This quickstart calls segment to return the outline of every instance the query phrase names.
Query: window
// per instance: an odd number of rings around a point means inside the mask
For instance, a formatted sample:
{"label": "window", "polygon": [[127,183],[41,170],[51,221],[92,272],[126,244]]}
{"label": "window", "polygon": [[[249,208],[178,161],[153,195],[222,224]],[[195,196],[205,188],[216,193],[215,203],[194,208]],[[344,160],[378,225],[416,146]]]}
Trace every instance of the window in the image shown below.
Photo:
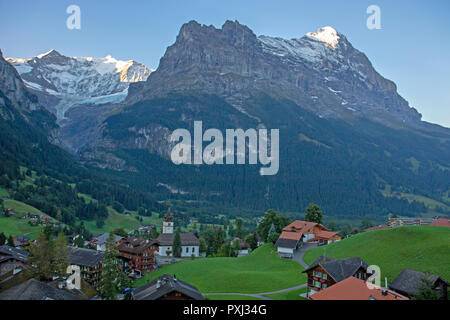
{"label": "window", "polygon": [[186,247],[186,253],[188,253],[188,249],[190,248]]}
{"label": "window", "polygon": [[317,271],[313,271],[313,276],[320,278],[322,277],[322,273]]}
{"label": "window", "polygon": [[319,281],[315,281],[314,279],[313,284],[313,286],[317,288],[321,288],[321,283]]}
{"label": "window", "polygon": [[326,280],[327,278],[327,274],[325,273],[322,274],[322,279]]}
{"label": "window", "polygon": [[195,247],[192,247],[192,253],[196,252],[195,251]]}
{"label": "window", "polygon": [[323,289],[327,288],[327,284],[325,283],[323,283],[322,286]]}

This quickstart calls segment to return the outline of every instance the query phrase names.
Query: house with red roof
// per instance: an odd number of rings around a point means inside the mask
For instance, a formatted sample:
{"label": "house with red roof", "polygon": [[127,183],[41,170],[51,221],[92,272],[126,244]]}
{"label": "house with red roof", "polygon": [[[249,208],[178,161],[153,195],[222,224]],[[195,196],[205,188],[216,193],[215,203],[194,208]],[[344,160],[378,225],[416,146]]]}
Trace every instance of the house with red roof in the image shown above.
{"label": "house with red roof", "polygon": [[447,216],[447,218],[439,218],[433,221],[430,225],[431,226],[437,226],[446,227],[450,227],[450,220]]}
{"label": "house with red roof", "polygon": [[355,277],[351,276],[335,284],[309,296],[309,300],[388,300],[392,301],[409,300],[408,298],[391,290],[374,285]]}
{"label": "house with red roof", "polygon": [[322,225],[318,223],[306,221],[297,220],[282,229],[284,230],[275,244],[280,255],[288,257],[291,257],[297,248],[305,242],[313,242],[321,244],[326,244],[341,240],[342,236],[335,232],[330,231]]}

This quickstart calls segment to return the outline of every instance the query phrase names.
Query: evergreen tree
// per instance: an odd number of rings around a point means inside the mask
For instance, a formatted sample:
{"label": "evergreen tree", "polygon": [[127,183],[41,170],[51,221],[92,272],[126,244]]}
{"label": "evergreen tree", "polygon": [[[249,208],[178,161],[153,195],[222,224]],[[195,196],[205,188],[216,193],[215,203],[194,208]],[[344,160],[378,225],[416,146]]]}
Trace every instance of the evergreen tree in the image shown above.
{"label": "evergreen tree", "polygon": [[213,252],[216,253],[218,252],[224,241],[223,232],[221,227],[217,228],[214,235],[213,246]]}
{"label": "evergreen tree", "polygon": [[236,234],[235,234],[238,238],[242,239],[243,235],[242,224],[242,219],[237,219],[236,222]]}
{"label": "evergreen tree", "polygon": [[117,278],[121,268],[117,258],[119,254],[115,246],[114,239],[112,231],[109,235],[106,245],[106,249],[104,255],[102,263],[102,270],[101,279],[98,287],[100,295],[103,299],[107,300],[111,300],[115,299],[118,292],[118,284]]}
{"label": "evergreen tree", "polygon": [[275,243],[278,240],[280,233],[277,232],[274,225],[272,224],[267,237],[267,242],[271,243]]}
{"label": "evergreen tree", "polygon": [[53,247],[49,241],[44,234],[41,234],[34,243],[30,246],[30,254],[28,258],[28,262],[33,268],[36,277],[40,280],[46,280],[51,279],[54,273],[54,266],[53,262],[54,258]]}
{"label": "evergreen tree", "polygon": [[425,278],[422,278],[421,281],[422,282],[418,289],[417,295],[413,296],[413,300],[436,300],[440,299],[438,291],[434,289],[431,281]]}
{"label": "evergreen tree", "polygon": [[322,221],[322,213],[319,207],[316,204],[310,203],[306,210],[305,216],[305,220],[311,222],[319,223],[319,225]]}
{"label": "evergreen tree", "polygon": [[8,238],[7,243],[8,246],[15,247],[14,242],[14,240],[11,234]]}
{"label": "evergreen tree", "polygon": [[200,253],[205,253],[207,251],[207,247],[206,240],[203,238],[199,238],[200,243],[199,250]]}
{"label": "evergreen tree", "polygon": [[231,248],[231,252],[233,254],[229,256],[235,256],[235,258],[238,254],[240,250],[240,241],[236,239],[235,242],[234,240]]}
{"label": "evergreen tree", "polygon": [[69,255],[67,247],[67,242],[66,237],[62,234],[64,233],[59,233],[56,239],[54,246],[54,253],[53,262],[54,268],[52,269],[56,270],[56,274],[60,277],[63,277],[67,275],[67,268],[69,265]]}
{"label": "evergreen tree", "polygon": [[361,222],[360,229],[363,230],[370,228],[374,226],[372,222],[371,221],[369,216],[366,216]]}
{"label": "evergreen tree", "polygon": [[176,257],[181,257],[181,250],[182,250],[180,234],[179,232],[176,232],[173,242],[173,256]]}
{"label": "evergreen tree", "polygon": [[244,240],[250,247],[253,250],[257,248],[257,242],[258,244],[257,238],[255,233],[250,233],[252,234],[247,235]]}
{"label": "evergreen tree", "polygon": [[287,216],[283,216],[282,214],[278,213],[272,209],[269,209],[264,216],[261,222],[258,226],[258,233],[261,238],[266,242],[267,242],[267,238],[269,234],[269,231],[272,225],[274,225],[276,232],[281,233],[282,229],[290,223],[290,218]]}
{"label": "evergreen tree", "polygon": [[127,273],[121,272],[118,279],[118,289],[121,293],[124,289],[129,288],[133,287],[133,283],[132,279],[126,274]]}
{"label": "evergreen tree", "polygon": [[3,232],[1,232],[0,235],[0,246],[3,245],[7,242],[7,238]]}

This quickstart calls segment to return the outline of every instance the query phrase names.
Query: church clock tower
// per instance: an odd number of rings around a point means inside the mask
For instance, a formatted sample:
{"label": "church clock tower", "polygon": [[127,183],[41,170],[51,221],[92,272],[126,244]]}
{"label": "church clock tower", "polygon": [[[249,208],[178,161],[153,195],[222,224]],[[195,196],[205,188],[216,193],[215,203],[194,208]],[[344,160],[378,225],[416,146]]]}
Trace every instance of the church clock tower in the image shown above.
{"label": "church clock tower", "polygon": [[165,234],[172,234],[174,231],[174,224],[173,220],[174,220],[170,212],[170,208],[169,210],[164,218],[163,223],[163,228],[162,233]]}

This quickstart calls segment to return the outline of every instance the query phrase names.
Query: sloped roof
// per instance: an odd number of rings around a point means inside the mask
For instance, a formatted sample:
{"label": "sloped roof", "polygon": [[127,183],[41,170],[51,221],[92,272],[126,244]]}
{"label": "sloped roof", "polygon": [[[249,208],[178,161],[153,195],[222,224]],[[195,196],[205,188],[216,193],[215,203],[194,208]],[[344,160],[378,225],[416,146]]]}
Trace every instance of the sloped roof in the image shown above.
{"label": "sloped roof", "polygon": [[121,252],[126,252],[134,254],[138,254],[143,252],[145,250],[152,246],[152,245],[157,244],[157,241],[153,240],[147,240],[143,238],[138,237],[134,237],[124,241],[118,246],[118,250]]}
{"label": "sloped roof", "polygon": [[197,288],[183,281],[177,279],[167,274],[165,274],[143,286],[136,288],[132,291],[132,296],[134,300],[155,300],[160,298],[169,293],[174,292],[179,292],[195,300],[204,300],[204,298]]}
{"label": "sloped roof", "polygon": [[338,234],[338,232],[326,231],[321,231],[317,233],[315,237],[317,238],[330,239],[334,236]]}
{"label": "sloped roof", "polygon": [[8,289],[0,293],[0,300],[82,300],[82,298],[69,292],[65,290],[53,287],[45,283],[39,281],[32,278],[29,280],[18,285]]}
{"label": "sloped roof", "polygon": [[7,245],[4,245],[0,246],[0,255],[4,255],[11,256],[18,260],[25,261],[28,256],[29,256],[29,252],[13,247]]}
{"label": "sloped roof", "polygon": [[441,218],[437,219],[430,224],[431,226],[435,226],[450,227],[450,219],[448,218]]}
{"label": "sloped roof", "polygon": [[328,257],[320,256],[317,260],[302,272],[306,272],[320,266],[337,282],[341,281],[349,277],[354,275],[357,270],[362,266],[365,271],[368,266],[361,258],[357,257],[348,258],[344,259],[337,259]]}
{"label": "sloped roof", "polygon": [[[409,300],[408,298],[392,291],[375,286],[373,286],[371,290],[363,280],[351,276],[329,287],[311,295],[310,300]],[[384,290],[385,294],[382,294]]]}
{"label": "sloped roof", "polygon": [[[192,233],[180,233],[180,237],[182,246],[190,245],[195,246],[199,246],[200,242],[198,238]],[[159,235],[159,236],[156,240],[159,245],[166,246],[172,246],[175,235],[175,233],[163,233]]]}
{"label": "sloped roof", "polygon": [[69,246],[68,248],[69,256],[69,260],[70,264],[92,267],[96,265],[102,261],[104,256],[103,252],[98,251],[90,249],[74,247]]}
{"label": "sloped roof", "polygon": [[389,287],[390,289],[412,296],[416,295],[420,286],[422,285],[422,279],[424,278],[431,282],[433,285],[437,285],[438,280],[446,282],[440,276],[433,274],[429,274],[422,272],[406,268],[396,277]]}
{"label": "sloped roof", "polygon": [[287,226],[283,228],[283,231],[293,231],[303,233],[305,233],[309,231],[314,227],[317,225],[321,226],[322,227],[326,230],[326,228],[319,224],[318,223],[306,221],[296,220]]}
{"label": "sloped roof", "polygon": [[[107,241],[109,237],[110,233],[108,232],[105,233],[94,238],[94,240],[97,245],[101,245],[106,244]],[[114,242],[118,242],[119,240],[123,239],[123,237],[115,234],[113,234]]]}
{"label": "sloped roof", "polygon": [[295,249],[298,243],[298,240],[286,239],[279,238],[276,242],[275,245],[275,247],[288,248]]}
{"label": "sloped roof", "polygon": [[286,239],[299,241],[301,238],[302,237],[302,233],[292,232],[283,231],[279,237],[281,239]]}

